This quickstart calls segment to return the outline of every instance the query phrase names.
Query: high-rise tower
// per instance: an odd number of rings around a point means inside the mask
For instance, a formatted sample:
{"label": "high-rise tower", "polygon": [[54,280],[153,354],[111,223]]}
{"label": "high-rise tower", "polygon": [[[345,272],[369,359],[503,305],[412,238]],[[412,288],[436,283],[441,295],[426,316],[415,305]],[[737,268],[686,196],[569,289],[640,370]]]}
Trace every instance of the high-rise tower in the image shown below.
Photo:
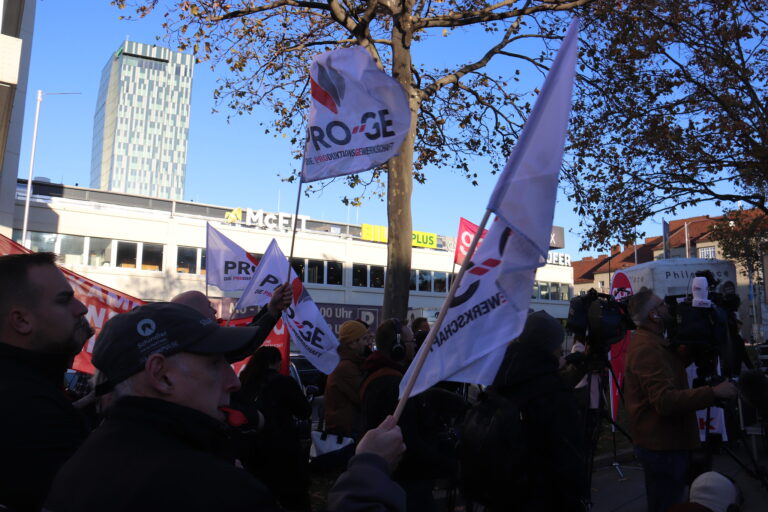
{"label": "high-rise tower", "polygon": [[193,72],[194,56],[151,45],[126,41],[110,58],[103,70],[94,119],[91,173],[91,187],[106,190],[173,199],[183,200],[189,125],[191,84]]}

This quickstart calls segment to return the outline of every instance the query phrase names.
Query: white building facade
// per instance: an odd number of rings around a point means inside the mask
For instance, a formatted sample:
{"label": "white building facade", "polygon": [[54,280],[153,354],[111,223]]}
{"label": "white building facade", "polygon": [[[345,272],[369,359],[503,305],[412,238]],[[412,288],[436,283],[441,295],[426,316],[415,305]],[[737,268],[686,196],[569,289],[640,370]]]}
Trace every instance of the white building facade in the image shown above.
{"label": "white building facade", "polygon": [[194,61],[193,56],[152,45],[126,41],[109,59],[103,70],[94,117],[91,169],[91,188],[179,200],[183,198],[188,140],[191,90]]}
{"label": "white building facade", "polygon": [[[235,217],[231,208],[154,198],[39,182],[33,182],[28,236],[25,245],[34,251],[56,251],[65,266],[84,276],[148,302],[168,300],[177,293],[193,289],[206,292],[220,310],[220,315],[227,317],[235,299],[212,286],[206,291],[206,222],[258,257],[264,253],[273,237],[286,255],[290,252],[291,228],[295,221],[298,227],[293,264],[314,300],[330,314],[334,306],[379,308],[382,304],[387,254],[386,244],[363,240],[362,225],[328,222],[301,215],[295,220],[291,214],[267,212],[251,209]],[[435,235],[434,248],[413,247],[410,307],[419,312],[436,312],[442,304],[458,266],[454,266],[455,237]],[[573,274],[569,256],[561,252],[550,252],[549,263],[537,270],[530,308],[545,310],[557,318],[565,320],[573,285]],[[26,182],[18,180],[13,238],[20,243]],[[339,315],[351,315],[349,308]]]}

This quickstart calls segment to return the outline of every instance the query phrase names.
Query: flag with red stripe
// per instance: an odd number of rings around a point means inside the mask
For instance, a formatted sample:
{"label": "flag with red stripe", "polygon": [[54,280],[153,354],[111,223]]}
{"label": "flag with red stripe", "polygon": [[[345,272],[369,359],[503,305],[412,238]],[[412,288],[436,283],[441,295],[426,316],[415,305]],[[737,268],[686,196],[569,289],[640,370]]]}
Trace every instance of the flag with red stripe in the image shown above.
{"label": "flag with red stripe", "polygon": [[239,245],[214,228],[208,222],[206,241],[206,284],[218,287],[223,291],[237,291],[244,290],[249,284],[258,264],[258,260]]}

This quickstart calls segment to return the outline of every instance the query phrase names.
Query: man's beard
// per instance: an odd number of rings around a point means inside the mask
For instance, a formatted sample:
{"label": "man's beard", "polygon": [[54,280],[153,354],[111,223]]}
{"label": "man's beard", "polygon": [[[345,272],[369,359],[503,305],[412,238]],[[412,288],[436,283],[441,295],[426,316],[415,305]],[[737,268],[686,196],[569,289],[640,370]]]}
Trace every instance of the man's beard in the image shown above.
{"label": "man's beard", "polygon": [[64,343],[63,350],[67,355],[74,356],[80,353],[83,347],[87,341],[95,332],[83,315],[76,326],[72,334],[66,342]]}

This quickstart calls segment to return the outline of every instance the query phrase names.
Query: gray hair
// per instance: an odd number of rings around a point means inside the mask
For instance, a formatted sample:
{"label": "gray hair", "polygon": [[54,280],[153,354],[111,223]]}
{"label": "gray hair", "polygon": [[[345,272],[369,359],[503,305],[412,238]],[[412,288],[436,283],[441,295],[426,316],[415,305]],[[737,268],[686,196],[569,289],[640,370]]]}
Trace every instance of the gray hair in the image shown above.
{"label": "gray hair", "polygon": [[629,304],[629,311],[632,321],[639,327],[647,324],[649,314],[654,308],[658,306],[660,300],[655,294],[653,290],[643,286],[640,291],[630,297]]}

